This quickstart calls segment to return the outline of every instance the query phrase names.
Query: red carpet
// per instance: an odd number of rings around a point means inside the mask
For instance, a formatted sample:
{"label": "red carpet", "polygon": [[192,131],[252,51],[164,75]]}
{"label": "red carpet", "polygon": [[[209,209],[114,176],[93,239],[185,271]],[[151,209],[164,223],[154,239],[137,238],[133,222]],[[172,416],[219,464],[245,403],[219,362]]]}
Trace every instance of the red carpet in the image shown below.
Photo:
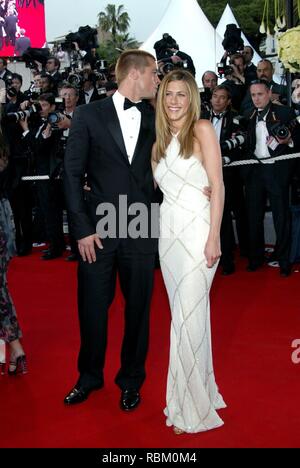
{"label": "red carpet", "polygon": [[24,334],[24,344],[28,358],[29,373],[25,376],[10,377],[0,375],[0,447],[109,447],[114,448],[143,447],[147,448],[246,447],[299,447],[300,396],[300,366],[292,363],[292,341],[300,338],[300,293],[299,272],[286,279],[280,278],[276,268],[267,267],[256,273],[245,273],[245,262],[240,262],[236,275],[224,278],[217,274],[212,293],[212,330],[215,370],[217,381],[228,408],[219,412],[226,424],[221,428],[196,435],[175,435],[166,426],[163,414],[169,341],[169,310],[160,272],[157,271],[151,318],[151,342],[147,367],[147,378],[142,390],[142,404],[136,412],[125,414],[118,408],[119,390],[113,382],[118,366],[123,324],[122,317],[122,300],[119,294],[110,312],[109,338],[105,374],[105,388],[92,394],[86,403],[73,407],[64,407],[62,400],[77,380],[76,361],[79,344],[79,334],[76,307],[76,265],[67,263],[62,258],[47,263],[40,260],[38,252],[28,257],[14,259],[10,268],[9,283]]}

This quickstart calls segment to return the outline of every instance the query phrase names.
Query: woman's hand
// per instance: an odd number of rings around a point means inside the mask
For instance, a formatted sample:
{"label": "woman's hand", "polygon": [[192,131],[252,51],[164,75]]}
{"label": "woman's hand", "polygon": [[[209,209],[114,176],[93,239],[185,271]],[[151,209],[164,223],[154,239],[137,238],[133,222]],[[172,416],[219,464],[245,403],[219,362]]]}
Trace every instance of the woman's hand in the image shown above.
{"label": "woman's hand", "polygon": [[220,239],[220,238],[215,239],[211,239],[209,238],[206,244],[204,252],[207,263],[207,268],[212,268],[218,261],[221,256]]}

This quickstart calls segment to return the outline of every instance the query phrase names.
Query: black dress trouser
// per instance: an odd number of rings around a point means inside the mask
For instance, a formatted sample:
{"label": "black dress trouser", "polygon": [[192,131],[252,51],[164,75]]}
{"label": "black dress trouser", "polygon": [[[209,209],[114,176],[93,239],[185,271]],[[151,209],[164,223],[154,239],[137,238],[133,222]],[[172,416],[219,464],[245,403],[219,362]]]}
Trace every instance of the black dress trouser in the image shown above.
{"label": "black dress trouser", "polygon": [[102,385],[104,380],[103,373],[107,340],[108,310],[114,298],[117,273],[118,273],[121,289],[125,299],[125,327],[121,355],[121,366],[114,381],[122,390],[129,389],[139,389],[145,378],[145,362],[147,353],[149,337],[149,314],[153,283],[153,278],[155,262],[155,254],[144,254],[128,246],[128,242],[125,240],[120,242],[116,250],[109,252],[97,250],[97,259],[95,263],[89,264],[80,260],[78,268],[78,304],[81,340],[81,346],[78,361],[78,368],[80,375],[78,384],[87,388],[91,388]]}

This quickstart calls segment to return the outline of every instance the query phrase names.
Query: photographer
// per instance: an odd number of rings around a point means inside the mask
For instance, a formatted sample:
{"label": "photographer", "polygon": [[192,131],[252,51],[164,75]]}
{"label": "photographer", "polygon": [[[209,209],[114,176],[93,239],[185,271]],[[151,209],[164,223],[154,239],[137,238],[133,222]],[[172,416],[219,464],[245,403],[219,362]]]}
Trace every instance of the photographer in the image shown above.
{"label": "photographer", "polygon": [[37,175],[48,175],[50,180],[42,181],[38,181],[36,185],[39,204],[44,218],[49,248],[41,258],[45,260],[50,260],[61,256],[65,247],[64,241],[62,209],[63,201],[61,197],[60,181],[55,178],[58,169],[61,164],[61,160],[59,156],[60,132],[53,130],[48,120],[51,113],[56,113],[55,96],[50,93],[40,95],[38,101],[40,108],[38,115],[38,120],[34,123],[27,117],[19,122],[23,130],[23,144],[28,146],[34,154],[35,167]]}
{"label": "photographer", "polygon": [[[266,201],[267,196],[270,202],[276,235],[276,253],[279,263],[281,276],[289,276],[291,269],[289,262],[290,234],[289,199],[289,185],[294,165],[293,160],[286,160],[276,161],[276,157],[296,152],[299,147],[299,128],[292,126],[295,116],[294,112],[291,108],[273,103],[272,98],[272,93],[269,82],[262,80],[257,80],[250,85],[251,96],[255,109],[249,119],[247,139],[247,153],[249,158],[255,158],[260,161],[260,164],[246,166],[241,170],[245,180],[245,191],[249,233],[249,260],[248,271],[255,271],[264,264],[264,232],[263,225]],[[269,158],[275,158],[275,163],[264,163]]]}
{"label": "photographer", "polygon": [[201,104],[201,117],[206,119],[209,118],[210,113],[211,109],[211,102],[212,94],[213,90],[217,87],[218,83],[218,77],[215,72],[211,71],[207,70],[209,71],[205,71],[202,77],[202,82],[204,90],[200,92]]}
{"label": "photographer", "polygon": [[[8,193],[14,217],[16,232],[16,244],[17,254],[20,256],[28,255],[32,249],[32,195],[30,185],[22,181],[22,177],[30,174],[32,161],[31,152],[26,149],[22,143],[22,130],[15,116],[20,109],[20,101],[21,95],[15,87],[11,86],[7,91],[6,103],[3,108],[2,130],[9,148],[10,154],[8,173],[9,185],[9,189]],[[20,84],[20,79],[14,79],[16,87]]]}
{"label": "photographer", "polygon": [[[257,75],[256,79],[261,80],[267,81],[272,92],[271,97],[272,102],[277,103],[287,104],[287,86],[280,84],[276,83],[273,79],[273,65],[268,59],[264,59],[258,62],[257,67],[256,73]],[[250,89],[248,88],[247,92],[242,102],[241,107],[241,112],[245,115],[249,115],[254,108],[253,102],[251,96]]]}
{"label": "photographer", "polygon": [[179,47],[175,40],[166,32],[163,36],[162,40],[158,41],[154,44],[154,49],[155,49],[160,71],[162,75],[166,74],[170,71],[175,68],[183,68],[187,70],[195,76],[196,72],[193,61],[191,57],[185,53],[179,50]]}
{"label": "photographer", "polygon": [[229,65],[228,69],[226,75],[225,73],[226,80],[223,84],[227,86],[230,90],[232,98],[232,106],[238,113],[240,110],[241,104],[244,97],[246,93],[245,76],[244,77],[245,61],[244,56],[240,54],[234,54],[230,56]]}
{"label": "photographer", "polygon": [[[221,262],[223,275],[229,275],[235,272],[234,257],[234,253],[235,241],[233,227],[232,212],[235,218],[240,250],[241,254],[245,255],[247,251],[247,234],[245,205],[243,185],[238,168],[229,166],[223,168],[223,175],[226,194],[221,230],[221,247],[222,253]],[[220,144],[223,161],[223,165],[241,159],[241,154],[245,139],[245,134],[242,119],[231,108],[231,97],[230,90],[224,85],[219,85],[212,91],[211,108],[209,119],[213,123]]]}
{"label": "photographer", "polygon": [[101,97],[98,93],[96,86],[97,77],[95,73],[84,74],[86,75],[83,78],[83,88],[84,89],[80,90],[79,97],[79,105],[86,104],[101,99]]}

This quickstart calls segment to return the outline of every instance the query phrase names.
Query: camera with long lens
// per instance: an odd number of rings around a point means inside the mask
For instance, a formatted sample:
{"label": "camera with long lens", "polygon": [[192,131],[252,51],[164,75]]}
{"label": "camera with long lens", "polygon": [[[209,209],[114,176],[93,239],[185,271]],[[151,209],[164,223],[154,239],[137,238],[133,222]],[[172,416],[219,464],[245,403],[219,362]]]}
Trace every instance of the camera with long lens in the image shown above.
{"label": "camera with long lens", "polygon": [[13,87],[9,87],[8,89],[7,87],[6,93],[9,98],[11,98],[16,97],[18,93],[16,89]]}
{"label": "camera with long lens", "polygon": [[8,113],[6,116],[7,119],[12,120],[16,122],[23,121],[27,118],[29,118],[33,115],[37,114],[41,111],[41,107],[39,103],[35,103],[37,104],[32,104],[29,108],[23,111],[20,111],[12,113]]}
{"label": "camera with long lens", "polygon": [[80,88],[84,80],[83,76],[81,74],[77,73],[70,73],[68,77],[68,82],[72,85],[78,88]]}
{"label": "camera with long lens", "polygon": [[63,98],[61,98],[57,97],[56,99],[55,97],[55,111],[48,114],[48,118],[47,119],[48,123],[50,123],[52,130],[57,130],[59,129],[57,125],[60,122],[66,117],[69,117],[64,114],[65,106],[65,102]]}
{"label": "camera with long lens", "polygon": [[220,143],[220,145],[222,153],[227,151],[231,151],[243,145],[245,141],[245,136],[242,134],[238,134],[240,135],[237,135],[233,138],[226,140]]}
{"label": "camera with long lens", "polygon": [[41,89],[34,86],[31,86],[29,90],[25,92],[26,99],[32,101],[37,101],[41,93]]}

